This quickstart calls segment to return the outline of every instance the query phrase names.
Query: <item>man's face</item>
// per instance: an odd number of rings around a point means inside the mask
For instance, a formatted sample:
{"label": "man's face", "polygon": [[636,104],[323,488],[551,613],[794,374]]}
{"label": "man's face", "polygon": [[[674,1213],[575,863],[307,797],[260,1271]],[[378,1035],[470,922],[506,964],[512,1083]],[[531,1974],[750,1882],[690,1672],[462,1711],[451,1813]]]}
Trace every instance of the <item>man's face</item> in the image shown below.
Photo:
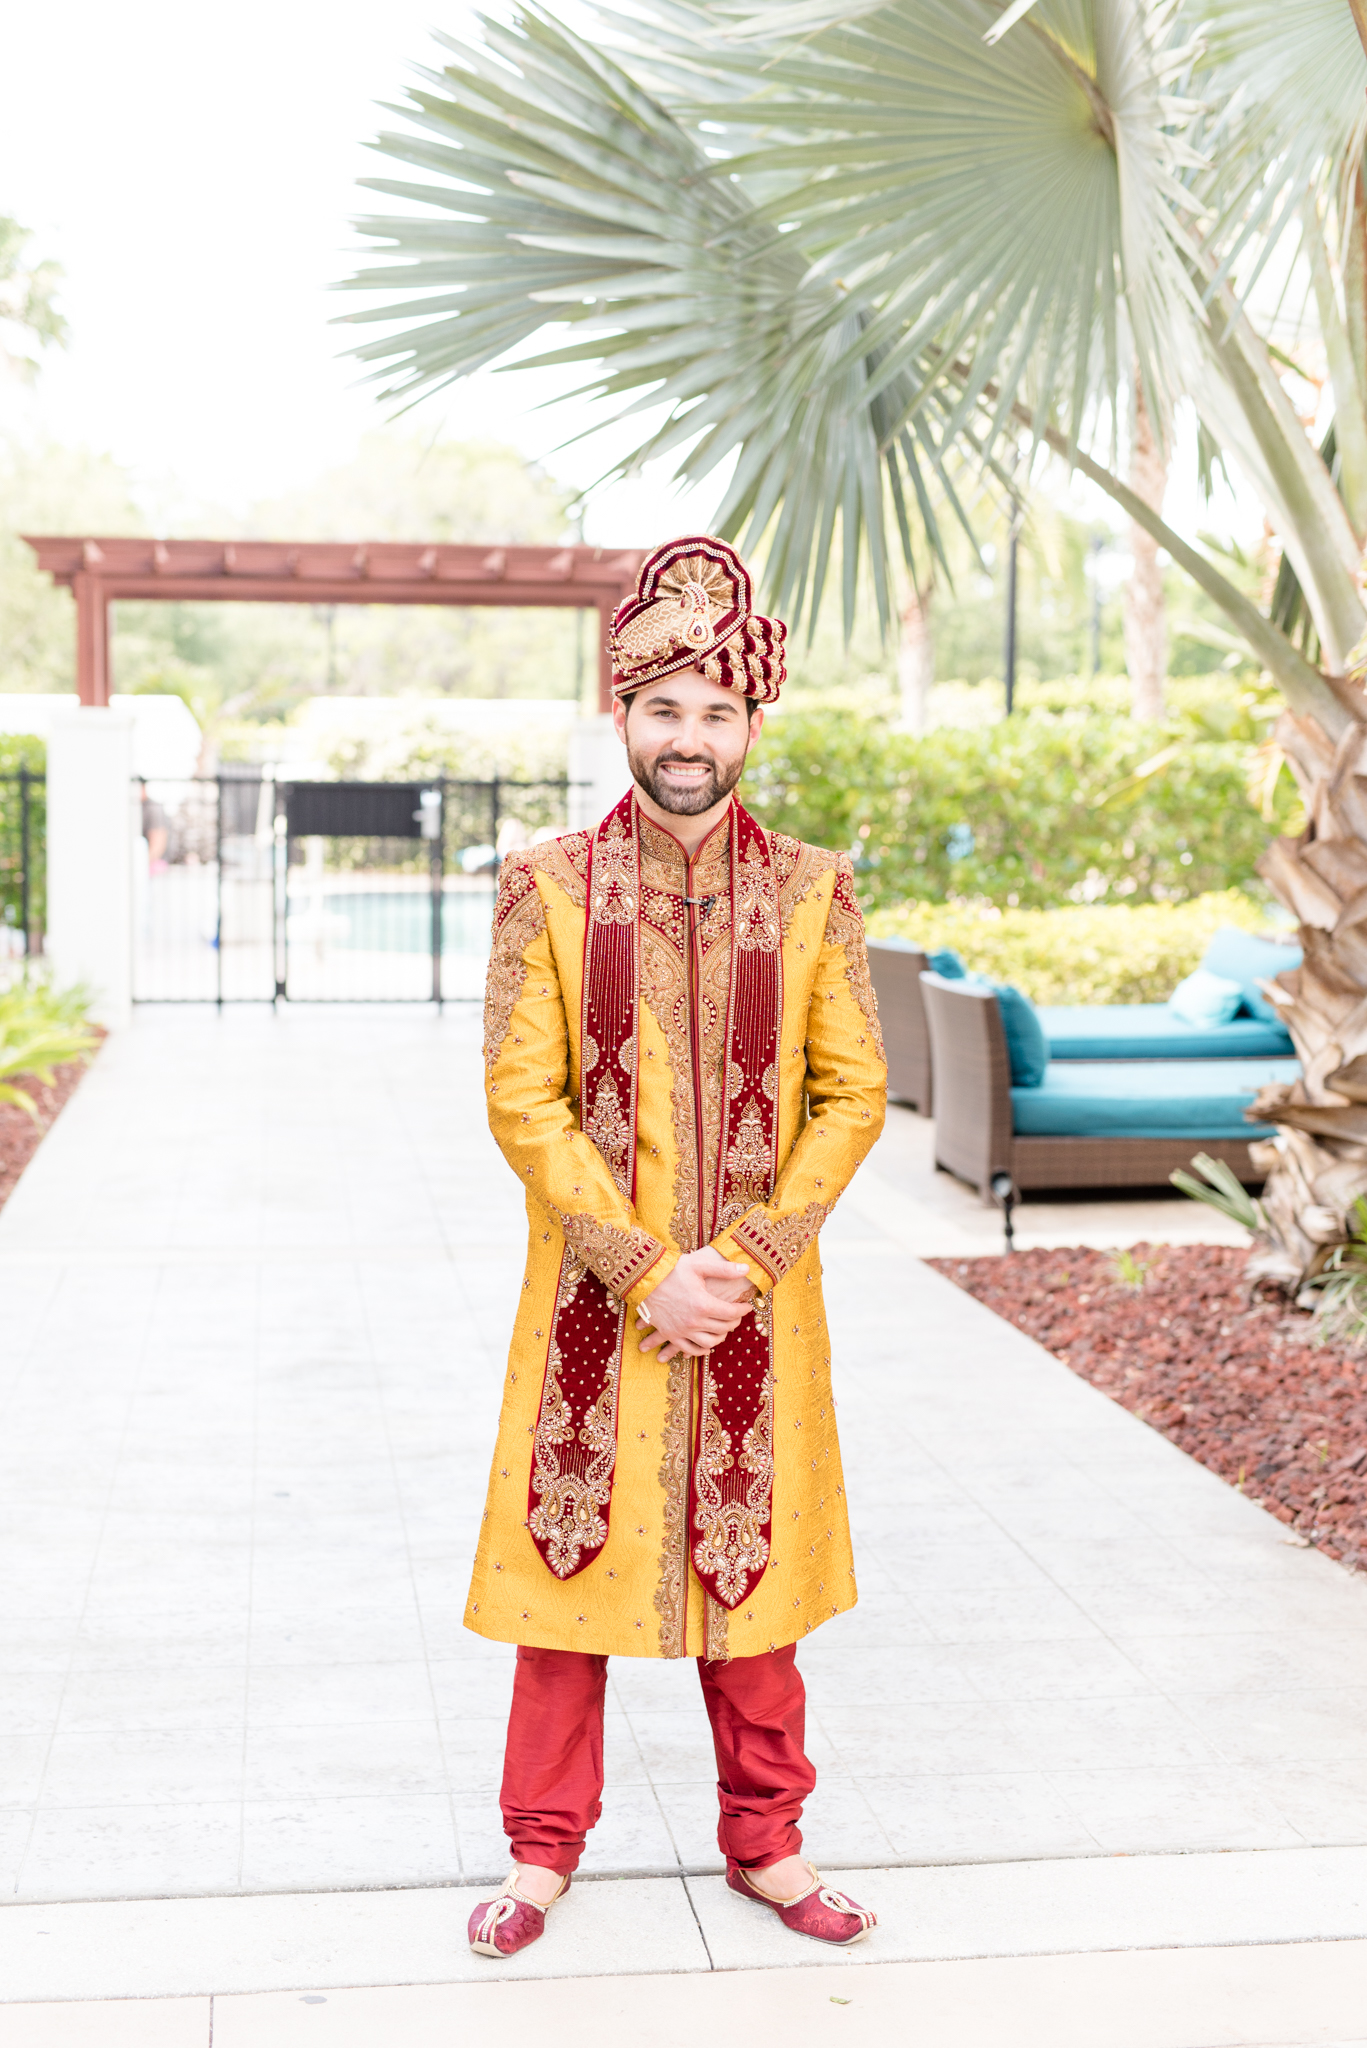
{"label": "man's face", "polygon": [[739,782],[751,739],[759,735],[764,713],[735,692],[710,683],[694,666],[642,687],[627,710],[620,701],[614,704],[614,723],[626,746],[633,780],[664,810],[682,817],[700,814],[722,801]]}

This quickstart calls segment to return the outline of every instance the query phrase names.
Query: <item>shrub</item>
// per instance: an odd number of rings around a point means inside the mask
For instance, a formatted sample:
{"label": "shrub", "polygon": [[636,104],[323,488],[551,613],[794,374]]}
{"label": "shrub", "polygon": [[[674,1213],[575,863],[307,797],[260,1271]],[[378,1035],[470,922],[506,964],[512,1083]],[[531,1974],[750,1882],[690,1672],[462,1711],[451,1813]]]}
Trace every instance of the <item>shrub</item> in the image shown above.
{"label": "shrub", "polygon": [[917,740],[880,719],[818,712],[783,714],[766,733],[746,778],[745,801],[766,824],[826,846],[855,852],[859,895],[870,909],[907,900],[981,900],[1001,906],[1039,907],[1068,902],[1175,902],[1229,888],[1258,890],[1254,861],[1296,802],[1286,777],[1276,786],[1276,824],[1263,820],[1246,792],[1254,751],[1250,738],[1202,738],[1185,720],[1165,729],[1104,712],[1037,710],[979,730],[941,729]]}
{"label": "shrub", "polygon": [[1263,907],[1237,891],[1205,894],[1186,903],[1000,910],[987,906],[917,903],[876,911],[869,918],[870,935],[904,937],[926,950],[949,945],[961,954],[967,966],[998,980],[1012,982],[1035,1002],[1047,1004],[1143,1003],[1166,1000],[1178,982],[1196,967],[1217,927],[1233,924],[1254,931],[1267,925]]}
{"label": "shrub", "polygon": [[56,991],[48,981],[33,975],[22,975],[0,992],[0,1103],[18,1106],[38,1121],[38,1111],[29,1092],[17,1083],[32,1079],[45,1086],[52,1086],[55,1066],[77,1059],[87,1059],[99,1042],[86,1020],[87,996],[83,990]]}
{"label": "shrub", "polygon": [[45,743],[37,737],[0,734],[0,924],[17,930],[23,919],[23,796],[18,772],[26,768],[34,778],[28,789],[29,858],[28,911],[30,932],[41,932],[45,924]]}

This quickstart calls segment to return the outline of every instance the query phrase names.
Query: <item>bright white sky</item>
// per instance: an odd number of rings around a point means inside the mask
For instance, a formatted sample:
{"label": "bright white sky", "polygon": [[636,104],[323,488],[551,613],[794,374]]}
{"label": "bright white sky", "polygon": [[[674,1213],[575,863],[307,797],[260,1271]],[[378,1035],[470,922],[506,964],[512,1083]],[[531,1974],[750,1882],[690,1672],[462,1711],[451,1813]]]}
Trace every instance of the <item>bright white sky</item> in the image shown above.
{"label": "bright white sky", "polygon": [[[387,202],[357,191],[356,179],[387,168],[364,144],[382,120],[375,102],[397,98],[414,63],[433,61],[432,21],[456,32],[469,17],[460,0],[242,0],[221,9],[183,0],[64,0],[58,5],[7,8],[0,85],[0,206],[35,231],[37,250],[64,265],[71,348],[48,357],[35,394],[0,390],[0,416],[112,454],[135,473],[153,523],[247,504],[301,485],[350,455],[360,434],[385,418],[342,352],[352,331],[328,325],[349,301],[327,287],[350,270],[360,247],[348,224],[355,213]],[[583,410],[535,411],[553,389],[547,378],[484,374],[410,416],[425,429],[507,440],[579,486],[608,466],[606,437],[558,454],[555,445],[590,421]],[[680,499],[660,476],[603,492],[591,508],[586,537],[603,545],[647,544],[706,521],[718,493],[709,487]],[[1175,483],[1167,514],[1178,526],[1257,530],[1256,510],[1232,501],[1208,512]],[[1112,508],[1088,492],[1087,515],[1115,520]]]}
{"label": "bright white sky", "polygon": [[[448,0],[244,0],[220,9],[177,0],[63,0],[60,6],[7,8],[0,82],[0,207],[35,232],[35,249],[63,264],[71,347],[48,353],[36,392],[0,391],[0,416],[112,454],[136,473],[151,516],[246,505],[304,483],[350,455],[360,434],[386,418],[341,351],[358,332],[328,325],[352,300],[328,290],[363,247],[348,225],[358,211],[387,209],[383,197],[358,191],[357,178],[396,170],[364,145],[384,119],[375,102],[397,100],[414,64],[433,61],[432,21],[457,31],[468,11]],[[409,424],[509,441],[574,485],[590,483],[608,463],[604,440],[557,455],[554,446],[589,422],[584,411],[535,412],[553,388],[546,378],[483,376],[429,403]],[[683,501],[659,478],[605,492],[591,510],[586,537],[606,545],[650,543],[706,518],[717,495],[709,489]]]}

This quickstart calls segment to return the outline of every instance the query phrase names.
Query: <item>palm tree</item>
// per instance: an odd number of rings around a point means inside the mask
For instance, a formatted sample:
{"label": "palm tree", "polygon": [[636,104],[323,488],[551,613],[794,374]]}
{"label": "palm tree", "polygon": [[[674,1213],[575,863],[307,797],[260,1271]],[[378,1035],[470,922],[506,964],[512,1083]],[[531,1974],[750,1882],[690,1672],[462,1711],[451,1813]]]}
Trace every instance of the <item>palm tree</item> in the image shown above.
{"label": "palm tree", "polygon": [[[959,492],[966,473],[1017,497],[1046,447],[1094,481],[1210,595],[1286,695],[1279,740],[1306,795],[1307,834],[1269,850],[1266,878],[1301,921],[1307,966],[1278,992],[1306,1077],[1272,1107],[1281,1130],[1267,1188],[1267,1268],[1296,1281],[1349,1233],[1344,1217],[1367,1182],[1367,938],[1367,759],[1367,706],[1355,653],[1367,622],[1358,574],[1367,527],[1367,202],[1362,181],[1367,0],[1178,0],[798,0],[780,9],[745,0],[649,0],[649,23],[604,12],[602,38],[576,38],[537,0],[523,0],[507,22],[484,19],[478,40],[446,40],[446,68],[426,73],[381,149],[421,177],[369,181],[405,210],[361,223],[385,257],[350,282],[379,300],[353,317],[387,326],[359,350],[389,393],[407,401],[489,363],[590,366],[585,389],[643,419],[628,467],[667,455],[690,482],[731,467],[716,520],[720,531],[764,552],[772,602],[811,619],[836,566],[848,630],[864,561],[885,628],[896,606],[896,554],[918,589],[944,555],[941,516],[972,524]],[[1260,493],[1283,551],[1277,598],[1267,615],[1162,518],[1150,489],[1126,482],[1122,454],[1162,461],[1180,400],[1193,401],[1207,446],[1227,450]],[[1323,348],[1333,406],[1332,434],[1317,448],[1295,406],[1296,351]],[[549,349],[521,354],[548,327]]]}

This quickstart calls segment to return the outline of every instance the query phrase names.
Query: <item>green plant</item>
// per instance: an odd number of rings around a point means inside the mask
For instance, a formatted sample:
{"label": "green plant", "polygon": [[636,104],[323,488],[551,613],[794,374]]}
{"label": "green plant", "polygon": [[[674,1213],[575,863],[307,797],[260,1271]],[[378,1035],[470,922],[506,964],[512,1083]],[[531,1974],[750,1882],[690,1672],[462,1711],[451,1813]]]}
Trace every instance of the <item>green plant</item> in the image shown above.
{"label": "green plant", "polygon": [[[1270,829],[1247,794],[1254,754],[1252,736],[1193,738],[1188,717],[1158,729],[1112,713],[1040,708],[977,729],[943,728],[916,739],[877,716],[787,709],[767,727],[745,776],[745,802],[764,823],[816,843],[854,852],[859,895],[869,909],[915,900],[982,900],[1006,908],[1093,902],[1179,901],[1218,889],[1259,887],[1255,871]],[[1273,790],[1274,816],[1285,821],[1297,801],[1289,777],[1282,777]]]}
{"label": "green plant", "polygon": [[1147,1283],[1155,1262],[1151,1259],[1143,1261],[1137,1260],[1129,1248],[1122,1248],[1112,1255],[1112,1273],[1116,1284],[1132,1291],[1141,1291]]}
{"label": "green plant", "polygon": [[32,1096],[16,1082],[29,1078],[44,1086],[53,1086],[55,1067],[74,1060],[87,1060],[99,1044],[97,1036],[85,1020],[89,1000],[84,990],[57,991],[45,980],[25,975],[0,992],[0,1103],[15,1105],[40,1123],[39,1113]]}
{"label": "green plant", "polygon": [[1044,1004],[1125,1004],[1163,1001],[1198,964],[1216,929],[1229,925],[1256,931],[1266,926],[1265,909],[1245,895],[1229,891],[1204,895],[1186,903],[998,910],[986,905],[915,903],[873,912],[868,921],[871,937],[902,937],[927,952],[946,946],[958,952],[970,969],[1018,986],[1032,1001]]}
{"label": "green plant", "polygon": [[1322,1270],[1306,1280],[1306,1288],[1318,1294],[1315,1313],[1316,1335],[1321,1343],[1335,1344],[1357,1355],[1367,1350],[1367,1198],[1357,1197],[1350,1239],[1332,1249]]}
{"label": "green plant", "polygon": [[1197,1154],[1191,1163],[1200,1179],[1180,1168],[1169,1175],[1170,1182],[1193,1199],[1206,1203],[1250,1232],[1259,1233],[1266,1229],[1266,1219],[1261,1203],[1251,1196],[1226,1163],[1205,1154]]}

